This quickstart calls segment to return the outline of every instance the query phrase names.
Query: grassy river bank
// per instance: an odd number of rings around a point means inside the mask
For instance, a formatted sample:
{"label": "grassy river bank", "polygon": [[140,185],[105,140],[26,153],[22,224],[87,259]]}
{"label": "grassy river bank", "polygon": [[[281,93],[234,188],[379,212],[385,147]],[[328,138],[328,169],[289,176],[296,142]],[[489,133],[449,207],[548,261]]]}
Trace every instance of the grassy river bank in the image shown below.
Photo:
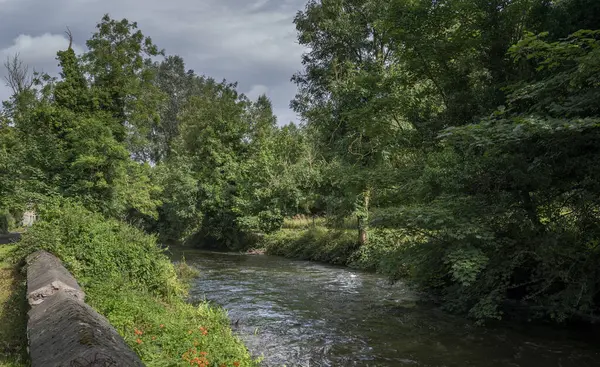
{"label": "grassy river bank", "polygon": [[195,271],[183,263],[174,265],[156,243],[156,239],[118,220],[109,220],[76,204],[66,202],[59,206],[45,208],[43,218],[24,234],[18,246],[1,247],[2,268],[0,274],[2,285],[0,296],[0,341],[2,348],[0,366],[26,366],[25,302],[23,277],[18,269],[27,254],[40,249],[50,251],[59,257],[85,290],[87,302],[107,318],[147,366],[249,367],[258,365],[258,361],[252,358],[243,343],[232,332],[226,310],[206,303],[192,305],[186,302],[189,278],[195,276]]}
{"label": "grassy river bank", "polygon": [[409,235],[400,230],[376,229],[369,232],[369,239],[367,243],[361,246],[358,242],[358,232],[355,224],[351,220],[347,220],[335,226],[329,226],[323,218],[314,220],[306,218],[297,218],[295,219],[286,219],[280,230],[262,237],[257,246],[267,254],[305,260],[310,260],[345,266],[352,268],[376,272],[397,279],[408,275],[408,266],[397,261],[401,252],[424,241],[424,238]]}

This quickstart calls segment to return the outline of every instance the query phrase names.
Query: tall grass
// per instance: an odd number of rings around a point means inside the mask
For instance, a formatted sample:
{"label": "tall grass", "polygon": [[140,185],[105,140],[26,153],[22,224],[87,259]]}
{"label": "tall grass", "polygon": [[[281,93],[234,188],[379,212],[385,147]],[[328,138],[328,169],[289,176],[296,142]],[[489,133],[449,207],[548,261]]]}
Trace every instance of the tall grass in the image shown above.
{"label": "tall grass", "polygon": [[307,229],[313,227],[324,227],[336,229],[356,229],[358,225],[357,223],[357,219],[353,217],[346,217],[341,219],[332,217],[324,217],[301,215],[302,214],[291,217],[285,218],[282,227],[284,229]]}

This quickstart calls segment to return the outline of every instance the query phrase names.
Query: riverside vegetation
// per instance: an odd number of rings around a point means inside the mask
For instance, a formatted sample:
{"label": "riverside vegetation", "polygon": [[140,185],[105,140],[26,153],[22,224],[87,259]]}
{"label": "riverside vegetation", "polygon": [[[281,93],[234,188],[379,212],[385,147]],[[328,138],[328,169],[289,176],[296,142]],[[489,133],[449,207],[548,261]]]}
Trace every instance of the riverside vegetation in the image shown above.
{"label": "riverside vegetation", "polygon": [[[187,69],[183,58],[165,53],[131,21],[102,17],[83,54],[77,55],[71,46],[57,52],[60,76],[30,72],[17,56],[6,61],[7,81],[14,94],[2,106],[0,129],[0,231],[29,208],[36,208],[42,218],[23,238],[23,252],[42,246],[58,254],[83,284],[92,304],[110,319],[145,362],[157,365],[176,357],[180,363],[254,363],[228,329],[222,311],[202,305],[197,309],[182,302],[185,289],[157,244],[237,250],[264,245],[270,253],[313,259],[377,270],[393,279],[403,278],[436,299],[445,309],[484,321],[504,318],[515,309],[524,310],[528,319],[555,322],[595,321],[600,307],[599,135],[600,77],[600,3],[595,0],[343,0],[309,1],[294,19],[300,44],[307,47],[300,72],[293,76],[299,92],[291,104],[303,123],[278,125],[267,95],[253,100],[238,92],[236,83],[215,80]],[[296,215],[318,216],[320,222],[303,229]],[[123,281],[102,281],[126,275]]]}
{"label": "riverside vegetation", "polygon": [[67,200],[47,203],[39,208],[44,220],[27,232],[21,241],[14,257],[21,258],[32,252],[43,249],[59,256],[87,293],[86,302],[105,316],[148,366],[178,365],[209,366],[258,366],[257,361],[251,359],[244,345],[233,335],[225,311],[202,303],[196,306],[186,303],[187,285],[186,281],[195,274],[182,263],[175,267],[156,243],[154,237],[120,221],[104,218],[101,214],[91,212],[79,204]]}

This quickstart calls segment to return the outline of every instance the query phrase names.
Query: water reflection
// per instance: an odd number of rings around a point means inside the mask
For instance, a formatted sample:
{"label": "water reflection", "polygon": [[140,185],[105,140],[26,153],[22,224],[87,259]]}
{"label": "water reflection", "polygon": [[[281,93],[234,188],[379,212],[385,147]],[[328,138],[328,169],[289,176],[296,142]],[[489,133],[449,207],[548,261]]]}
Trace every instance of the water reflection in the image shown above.
{"label": "water reflection", "polygon": [[542,336],[526,330],[495,329],[475,327],[469,321],[435,310],[415,305],[415,295],[400,283],[392,285],[377,275],[322,264],[284,259],[278,257],[185,251],[186,260],[201,269],[201,277],[196,280],[191,292],[192,300],[208,299],[225,307],[233,321],[239,320],[236,330],[254,355],[265,355],[264,366],[440,366],[475,367],[518,366],[582,367],[600,366],[599,349],[591,343],[585,343],[564,332],[543,329]]}

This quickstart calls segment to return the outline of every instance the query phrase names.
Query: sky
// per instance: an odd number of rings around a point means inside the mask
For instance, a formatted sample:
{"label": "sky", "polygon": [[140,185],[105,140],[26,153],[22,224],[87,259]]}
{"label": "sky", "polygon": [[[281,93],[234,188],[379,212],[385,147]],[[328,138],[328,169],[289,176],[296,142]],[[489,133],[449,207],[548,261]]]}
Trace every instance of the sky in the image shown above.
{"label": "sky", "polygon": [[[289,102],[295,96],[296,87],[290,80],[291,76],[301,69],[301,55],[304,49],[298,43],[293,21],[296,12],[304,8],[306,0],[0,0],[0,59],[3,63],[7,58],[18,52],[23,61],[33,69],[57,75],[56,51],[67,48],[68,42],[64,32],[68,25],[74,37],[74,49],[78,52],[85,50],[85,41],[90,38],[95,26],[106,12],[114,19],[126,18],[131,21],[136,21],[144,34],[151,37],[156,45],[168,54],[177,54],[184,58],[187,68],[219,80],[237,81],[239,91],[254,99],[264,92],[271,100],[280,125],[299,120],[289,108]],[[5,100],[11,95],[4,81],[5,70],[1,67],[0,100]]]}

